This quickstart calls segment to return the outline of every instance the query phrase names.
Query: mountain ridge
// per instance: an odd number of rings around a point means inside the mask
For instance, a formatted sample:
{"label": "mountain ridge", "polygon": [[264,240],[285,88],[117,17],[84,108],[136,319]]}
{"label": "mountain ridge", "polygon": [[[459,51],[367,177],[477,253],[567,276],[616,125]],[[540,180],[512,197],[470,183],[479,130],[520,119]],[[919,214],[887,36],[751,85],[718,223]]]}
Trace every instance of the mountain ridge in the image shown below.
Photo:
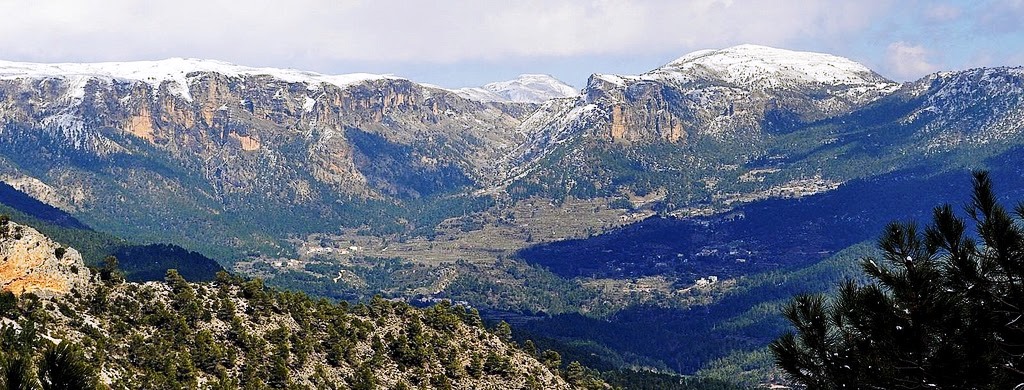
{"label": "mountain ridge", "polygon": [[[309,209],[303,213],[344,219],[333,211],[348,201],[395,203],[465,196],[619,197],[668,187],[672,208],[686,208],[705,200],[744,198],[750,193],[779,193],[773,187],[809,181],[839,183],[847,178],[793,173],[763,186],[756,181],[721,189],[710,183],[722,182],[722,167],[742,166],[771,154],[779,137],[829,118],[839,118],[888,96],[892,102],[930,91],[926,85],[896,84],[845,58],[748,45],[718,50],[694,52],[639,76],[592,75],[581,94],[534,103],[484,102],[400,78],[376,75],[351,84],[321,82],[324,75],[310,72],[242,67],[217,61],[178,59],[154,62],[87,64],[70,78],[121,69],[134,81],[127,83],[104,79],[84,82],[53,79],[48,70],[33,73],[9,64],[6,76],[0,76],[0,111],[7,163],[0,162],[0,176],[30,178],[38,189],[57,188],[48,198],[74,210],[119,186],[124,194],[155,191],[150,181],[191,193],[176,200],[197,213],[239,213],[250,205]],[[747,77],[764,69],[790,74],[785,65],[796,63],[816,69],[843,69],[836,86],[803,80],[763,86]],[[139,165],[123,165],[101,174],[93,167],[124,160],[146,161],[142,169],[148,177],[133,184],[111,183],[103,190],[97,183],[140,169]],[[665,178],[644,178],[666,170],[680,171],[693,185],[673,190]],[[1003,115],[989,127],[1011,128],[1014,115]],[[665,155],[648,158],[649,146],[659,144]],[[960,136],[943,135],[935,144],[948,146]],[[1009,100],[998,109],[1013,113],[1017,103]],[[19,155],[27,146],[35,156]],[[733,78],[731,67],[746,78]],[[415,222],[415,215],[395,218]],[[738,197],[717,193],[739,191]],[[82,213],[95,215],[96,206]],[[120,215],[118,221],[139,217]],[[193,65],[206,71],[187,71]]]}
{"label": "mountain ridge", "polygon": [[362,73],[327,75],[309,71],[275,68],[258,68],[238,65],[222,61],[190,58],[169,58],[164,60],[144,61],[82,63],[28,63],[0,61],[0,79],[42,79],[56,77],[66,77],[75,87],[69,90],[68,98],[84,98],[85,83],[90,79],[135,81],[145,82],[157,90],[165,81],[174,84],[172,91],[185,100],[191,101],[192,97],[188,87],[188,75],[194,73],[216,73],[231,77],[254,76],[268,76],[287,82],[308,84],[311,91],[315,91],[322,84],[329,84],[342,88],[365,81],[384,79],[401,79],[394,76]]}
{"label": "mountain ridge", "polygon": [[[760,259],[745,253],[757,242],[775,243],[771,217],[748,235],[723,237],[711,247],[700,243],[722,225],[754,215],[744,205],[774,204],[798,211],[826,198],[835,218],[851,226],[865,226],[865,218],[841,199],[865,199],[856,192],[887,183],[938,183],[949,173],[1009,164],[1023,143],[1024,75],[1019,68],[995,68],[939,73],[908,83],[894,83],[841,59],[845,70],[822,83],[813,77],[791,77],[790,59],[817,70],[822,64],[788,53],[784,61],[737,60],[727,51],[698,52],[680,63],[637,75],[593,75],[579,94],[538,103],[484,102],[404,79],[371,79],[342,88],[326,83],[314,94],[306,83],[290,83],[268,77],[195,73],[188,79],[191,102],[164,85],[94,81],[85,84],[81,100],[63,98],[71,85],[55,79],[0,80],[0,177],[20,179],[41,197],[68,203],[81,223],[140,242],[171,242],[220,260],[229,269],[333,298],[359,300],[379,294],[396,299],[460,299],[483,309],[564,314],[613,322],[632,305],[665,305],[685,317],[694,303],[714,301],[750,269],[781,274],[826,255],[821,250]],[[680,250],[651,241],[633,248],[613,242],[590,251],[566,250],[566,258],[588,256],[564,269],[576,269],[612,250],[632,251],[596,265],[601,272],[563,272],[523,255],[522,249],[570,238],[585,240],[624,226],[641,231],[655,225],[635,223],[654,215],[681,218],[693,223],[692,230],[666,230],[665,241],[684,242],[672,233],[689,234],[697,244]],[[828,225],[792,218],[794,241]],[[778,71],[785,75],[765,84],[758,77]],[[707,362],[696,356],[686,361],[690,370]],[[887,205],[899,212],[906,202],[897,199]],[[738,51],[760,54],[766,50],[749,46]]]}

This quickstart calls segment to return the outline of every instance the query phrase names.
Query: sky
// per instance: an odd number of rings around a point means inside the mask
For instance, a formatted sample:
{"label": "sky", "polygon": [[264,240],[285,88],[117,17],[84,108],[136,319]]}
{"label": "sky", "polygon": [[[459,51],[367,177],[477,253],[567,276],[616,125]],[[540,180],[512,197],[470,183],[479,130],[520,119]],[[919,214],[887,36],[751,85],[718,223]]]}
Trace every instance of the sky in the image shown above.
{"label": "sky", "polygon": [[153,60],[175,57],[214,59],[250,66],[290,68],[333,74],[363,72],[395,75],[420,82],[455,88],[514,78],[521,73],[546,73],[581,88],[592,73],[637,74],[651,70],[693,51],[751,43],[787,49],[830,53],[859,61],[882,75],[898,81],[913,80],[932,72],[987,66],[1024,66],[1024,0],[954,1],[884,0],[834,1],[784,0],[494,0],[0,0],[0,60],[31,62],[83,62]]}

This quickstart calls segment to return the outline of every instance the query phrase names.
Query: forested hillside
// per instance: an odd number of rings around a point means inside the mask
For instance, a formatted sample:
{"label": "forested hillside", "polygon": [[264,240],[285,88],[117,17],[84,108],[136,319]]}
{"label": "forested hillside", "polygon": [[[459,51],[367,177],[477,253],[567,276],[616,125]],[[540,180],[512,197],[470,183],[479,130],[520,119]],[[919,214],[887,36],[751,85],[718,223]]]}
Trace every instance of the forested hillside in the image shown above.
{"label": "forested hillside", "polygon": [[[70,288],[13,294],[5,289],[0,298],[0,340],[5,377],[32,377],[38,365],[41,379],[48,380],[44,369],[56,343],[77,369],[71,374],[115,388],[133,389],[334,388],[546,388],[603,387],[602,382],[581,369],[564,371],[570,383],[559,377],[561,359],[552,351],[541,353],[520,349],[512,340],[506,323],[488,331],[476,310],[442,303],[423,310],[377,298],[366,304],[339,304],[266,288],[260,280],[246,280],[221,272],[212,283],[187,283],[177,271],[168,271],[165,282],[131,283],[115,270],[101,269],[85,284],[72,284]],[[41,239],[34,230],[4,221],[3,248],[20,248],[20,241]],[[2,278],[8,277],[8,269],[20,269],[15,257],[4,261]],[[52,261],[65,254],[56,245],[46,248]],[[31,270],[20,279],[23,285],[37,280]],[[66,266],[81,273],[85,266],[77,256],[77,263]],[[64,280],[46,265],[51,280]],[[11,280],[0,280],[1,287]]]}

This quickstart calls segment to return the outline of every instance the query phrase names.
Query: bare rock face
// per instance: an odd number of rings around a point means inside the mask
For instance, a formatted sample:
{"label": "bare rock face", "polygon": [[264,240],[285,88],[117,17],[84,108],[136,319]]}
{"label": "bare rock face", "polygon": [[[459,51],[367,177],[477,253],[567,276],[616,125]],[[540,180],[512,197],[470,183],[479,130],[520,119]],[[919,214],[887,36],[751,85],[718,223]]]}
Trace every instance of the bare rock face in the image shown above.
{"label": "bare rock face", "polygon": [[581,104],[593,104],[604,113],[604,121],[595,125],[596,134],[617,142],[632,142],[659,139],[676,143],[686,143],[688,137],[699,136],[723,139],[743,138],[782,130],[792,122],[804,122],[830,117],[850,110],[889,94],[899,85],[883,78],[862,65],[844,58],[818,53],[797,52],[751,45],[743,45],[725,49],[694,52],[664,66],[641,75],[594,75],[588,82]]}
{"label": "bare rock face", "polygon": [[[326,75],[283,69],[258,69],[206,60],[175,60],[90,64],[39,64],[0,62],[0,179],[20,180],[17,188],[86,219],[98,229],[116,231],[132,238],[169,241],[186,245],[192,236],[206,242],[209,235],[194,232],[214,230],[227,233],[226,226],[277,224],[281,219],[264,216],[282,214],[359,225],[360,204],[391,204],[465,194],[494,184],[506,172],[500,160],[528,137],[515,129],[538,105],[530,103],[488,102],[466,99],[451,91],[390,76],[364,75]],[[178,237],[154,237],[149,233],[169,229]],[[225,234],[213,241],[234,246],[238,242]]]}
{"label": "bare rock face", "polygon": [[[314,180],[330,191],[371,198],[380,196],[381,188],[368,187],[367,175],[345,133],[353,128],[379,135],[386,142],[411,149],[414,158],[441,163],[463,173],[473,181],[489,181],[494,174],[493,160],[523,138],[513,130],[532,107],[528,104],[481,102],[465,99],[449,91],[399,79],[371,75],[339,81],[333,76],[273,69],[254,69],[209,61],[169,60],[152,62],[96,64],[29,64],[0,62],[0,120],[14,125],[0,131],[5,137],[34,147],[85,156],[96,161],[144,157],[155,152],[202,175],[199,180],[210,182],[221,195],[258,193],[267,187]],[[296,195],[286,200],[302,202],[305,197]],[[282,178],[283,183],[266,178]]]}
{"label": "bare rock face", "polygon": [[90,278],[90,273],[77,249],[63,247],[32,228],[7,221],[0,226],[0,289],[19,295],[31,293],[46,297],[66,294],[73,289],[88,286]]}

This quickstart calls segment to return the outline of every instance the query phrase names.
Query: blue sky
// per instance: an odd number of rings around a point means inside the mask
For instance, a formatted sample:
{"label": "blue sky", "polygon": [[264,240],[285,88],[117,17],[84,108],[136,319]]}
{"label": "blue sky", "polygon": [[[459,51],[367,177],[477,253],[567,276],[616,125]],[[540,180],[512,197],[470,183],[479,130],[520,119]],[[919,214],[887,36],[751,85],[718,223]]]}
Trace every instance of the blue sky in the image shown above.
{"label": "blue sky", "polygon": [[165,1],[111,0],[0,0],[0,14],[8,16],[0,27],[0,60],[41,62],[76,62],[149,60],[176,57],[212,58],[252,66],[286,67],[334,74],[355,72],[388,73],[447,87],[473,86],[514,77],[521,73],[548,73],[580,88],[591,73],[639,74],[695,50],[753,43],[789,49],[825,52],[851,58],[894,80],[912,80],[931,72],[985,66],[1024,66],[1024,0],[959,1],[875,0],[845,1],[763,0],[700,0],[690,1],[630,0],[563,1],[545,0],[289,0],[187,0]]}

